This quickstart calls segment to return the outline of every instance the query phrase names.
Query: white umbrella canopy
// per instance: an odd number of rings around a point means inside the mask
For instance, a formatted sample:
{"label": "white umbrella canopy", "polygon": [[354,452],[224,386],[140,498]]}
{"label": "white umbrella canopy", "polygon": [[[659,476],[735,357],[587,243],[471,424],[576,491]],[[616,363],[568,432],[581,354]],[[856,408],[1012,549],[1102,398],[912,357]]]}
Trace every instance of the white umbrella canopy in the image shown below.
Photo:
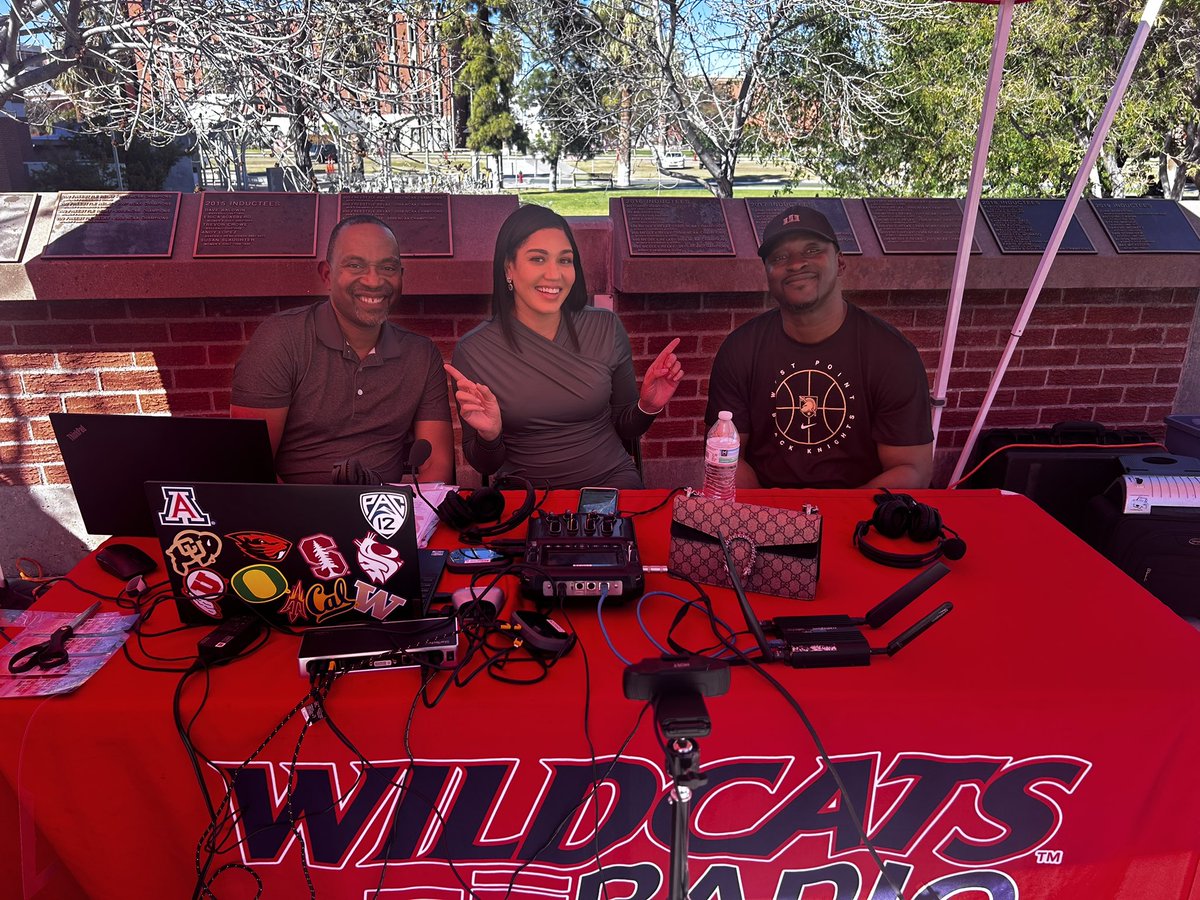
{"label": "white umbrella canopy", "polygon": [[[1010,339],[996,369],[950,480],[951,486],[960,479],[1019,340],[1024,331],[1095,162],[1126,90],[1149,33],[1161,8],[1162,0],[1148,0],[1108,100],[1074,180],[1010,334]],[[932,393],[934,439],[936,444],[950,371],[963,294],[991,135],[1003,74],[1003,67],[1015,5],[1030,0],[947,0],[951,2],[972,2],[999,6],[997,22],[980,124],[973,159],[934,386]]]}

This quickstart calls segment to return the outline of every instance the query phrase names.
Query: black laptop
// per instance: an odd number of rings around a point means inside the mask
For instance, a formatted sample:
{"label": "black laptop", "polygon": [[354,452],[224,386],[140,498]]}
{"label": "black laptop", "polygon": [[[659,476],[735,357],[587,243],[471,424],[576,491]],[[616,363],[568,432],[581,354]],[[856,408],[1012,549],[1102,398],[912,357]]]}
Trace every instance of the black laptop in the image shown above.
{"label": "black laptop", "polygon": [[51,413],[50,419],[87,532],[98,535],[154,536],[154,521],[146,504],[143,484],[148,480],[211,481],[273,483],[276,478],[267,426],[262,420],[138,415]]}
{"label": "black laptop", "polygon": [[389,486],[207,483],[176,480],[147,482],[143,493],[151,509],[181,618],[185,623],[204,623],[250,612],[274,624],[291,628],[414,619],[425,615],[446,561],[446,550],[418,550],[412,492],[408,486]]}

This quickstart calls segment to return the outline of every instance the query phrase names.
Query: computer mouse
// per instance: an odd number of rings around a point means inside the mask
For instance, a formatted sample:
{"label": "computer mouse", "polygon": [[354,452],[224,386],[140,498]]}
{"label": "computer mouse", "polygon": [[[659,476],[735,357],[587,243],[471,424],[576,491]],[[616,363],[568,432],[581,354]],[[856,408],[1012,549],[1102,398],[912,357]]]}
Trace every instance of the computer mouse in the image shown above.
{"label": "computer mouse", "polygon": [[121,543],[106,544],[95,553],[96,563],[105,571],[118,578],[127,581],[137,576],[149,573],[158,568],[157,563],[137,546]]}

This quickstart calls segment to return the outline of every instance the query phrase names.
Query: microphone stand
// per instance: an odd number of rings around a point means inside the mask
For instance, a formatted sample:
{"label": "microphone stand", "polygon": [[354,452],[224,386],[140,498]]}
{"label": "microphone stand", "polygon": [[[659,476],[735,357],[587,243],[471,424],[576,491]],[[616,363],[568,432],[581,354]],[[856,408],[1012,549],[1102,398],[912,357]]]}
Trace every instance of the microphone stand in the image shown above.
{"label": "microphone stand", "polygon": [[688,871],[691,807],[694,791],[707,783],[707,778],[700,770],[700,746],[692,737],[710,734],[711,724],[703,699],[698,691],[661,694],[655,701],[656,724],[668,739],[666,751],[666,770],[674,782],[667,801],[672,805],[672,823],[670,853],[669,900],[687,900],[690,885]]}

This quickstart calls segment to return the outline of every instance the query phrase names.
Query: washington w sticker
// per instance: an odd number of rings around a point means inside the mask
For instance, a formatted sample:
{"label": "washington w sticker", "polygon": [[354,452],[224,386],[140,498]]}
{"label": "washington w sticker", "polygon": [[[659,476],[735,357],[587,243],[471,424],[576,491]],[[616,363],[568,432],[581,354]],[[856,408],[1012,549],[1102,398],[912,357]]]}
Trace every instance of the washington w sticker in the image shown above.
{"label": "washington w sticker", "polygon": [[360,507],[371,529],[386,540],[394,536],[404,524],[409,514],[409,501],[407,495],[389,492],[371,492],[360,495]]}

